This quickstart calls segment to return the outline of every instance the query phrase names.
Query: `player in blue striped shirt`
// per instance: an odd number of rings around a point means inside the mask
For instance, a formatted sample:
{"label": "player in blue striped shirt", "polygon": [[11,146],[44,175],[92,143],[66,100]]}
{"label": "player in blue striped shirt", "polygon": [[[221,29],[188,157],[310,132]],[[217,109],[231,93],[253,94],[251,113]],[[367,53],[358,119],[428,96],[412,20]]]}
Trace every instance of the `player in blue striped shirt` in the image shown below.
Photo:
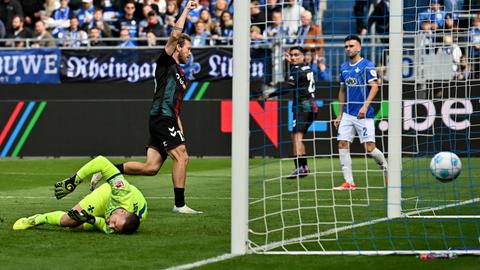
{"label": "player in blue striped shirt", "polygon": [[367,152],[379,165],[386,174],[387,163],[383,153],[375,146],[374,110],[371,104],[378,91],[377,74],[374,64],[360,55],[361,47],[361,41],[359,37],[355,35],[350,35],[345,38],[345,51],[350,60],[341,65],[340,71],[339,112],[338,116],[334,122],[335,127],[338,128],[338,137],[337,135],[340,161],[345,182],[341,185],[333,189],[338,190],[356,189],[352,173],[352,162],[350,154],[350,144],[353,140],[356,132],[358,135],[361,143],[365,144],[365,148]]}

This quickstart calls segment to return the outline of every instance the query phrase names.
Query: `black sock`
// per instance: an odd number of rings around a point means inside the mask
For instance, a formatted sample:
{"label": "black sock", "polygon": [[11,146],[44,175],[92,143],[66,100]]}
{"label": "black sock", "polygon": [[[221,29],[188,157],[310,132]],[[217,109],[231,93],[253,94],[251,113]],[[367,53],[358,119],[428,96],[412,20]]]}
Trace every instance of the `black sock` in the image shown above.
{"label": "black sock", "polygon": [[120,164],[113,165],[121,172],[119,173],[124,174],[124,164],[122,163]]}
{"label": "black sock", "polygon": [[303,157],[299,158],[299,165],[303,167],[307,166],[307,158],[306,158],[302,156]]}
{"label": "black sock", "polygon": [[295,165],[295,168],[298,168],[300,164],[299,163],[299,157],[297,156],[298,157],[294,157],[293,161]]}
{"label": "black sock", "polygon": [[175,206],[178,207],[183,207],[185,204],[184,191],[186,190],[183,188],[174,188]]}

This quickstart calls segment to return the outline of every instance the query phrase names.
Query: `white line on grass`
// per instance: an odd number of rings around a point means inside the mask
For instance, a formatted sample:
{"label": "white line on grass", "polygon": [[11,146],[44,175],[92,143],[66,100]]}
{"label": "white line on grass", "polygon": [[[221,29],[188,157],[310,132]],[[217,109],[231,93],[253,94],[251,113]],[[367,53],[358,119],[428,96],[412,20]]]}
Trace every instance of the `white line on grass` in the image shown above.
{"label": "white line on grass", "polygon": [[47,173],[40,173],[34,172],[36,173],[24,172],[0,172],[0,175],[14,175],[31,176],[44,176],[55,175],[64,176],[69,174],[67,173]]}
{"label": "white line on grass", "polygon": [[[53,196],[20,196],[4,195],[0,195],[0,199],[49,199],[56,198]],[[188,199],[195,200],[231,200],[231,197],[188,197]],[[172,196],[146,196],[145,198],[148,200],[169,200],[175,198]],[[384,201],[384,199],[360,199],[362,198],[341,199],[337,198],[336,201]],[[294,199],[283,198],[282,201],[299,201],[298,199],[292,198]],[[320,199],[320,198],[316,201],[331,201],[331,199]],[[301,199],[300,201],[314,201],[311,199]],[[251,201],[262,199],[260,198],[250,198]]]}
{"label": "white line on grass", "polygon": [[[66,176],[71,176],[72,173],[70,172],[61,173],[57,172],[0,172],[0,175],[13,175],[34,176],[47,176],[51,175]],[[226,176],[223,174],[214,175],[210,174],[200,173],[191,172],[187,175],[191,177],[216,178],[220,178],[229,179],[230,177],[231,176]],[[155,176],[160,177],[165,176],[169,176],[172,174],[168,172],[164,172],[166,173],[159,173]],[[129,175],[126,177],[142,177],[142,175],[134,176],[136,175]],[[148,177],[152,177],[150,176],[145,176]]]}
{"label": "white line on grass", "polygon": [[172,267],[165,269],[168,270],[185,270],[194,268],[202,266],[213,263],[215,263],[233,258],[238,256],[240,255],[232,254],[224,254],[222,255],[202,260],[187,264]]}
{"label": "white line on grass", "polygon": [[[4,195],[0,195],[0,199],[51,199],[56,198],[53,196],[22,196]],[[187,199],[196,200],[231,200],[231,197],[196,197],[192,196]],[[386,200],[382,199],[376,199],[372,198],[368,199],[358,198],[349,198],[343,199],[339,198],[335,198],[335,201],[382,201],[382,202]],[[175,198],[172,196],[145,196],[146,199],[153,200],[169,200]],[[282,201],[299,201],[298,199],[294,198],[291,199],[287,198],[282,198]],[[249,199],[252,201],[261,200],[265,198],[257,198],[253,197]],[[446,202],[458,203],[458,200],[443,200]],[[317,201],[332,201],[328,198],[326,199],[318,198]],[[300,199],[300,201],[313,201],[313,199]],[[430,202],[430,200],[419,200],[419,202]],[[280,200],[279,197],[275,199]],[[273,198],[269,200],[274,200]]]}
{"label": "white line on grass", "polygon": [[[318,238],[318,240],[321,240],[320,237],[328,235],[336,234],[340,232],[350,230],[356,228],[372,225],[390,220],[396,219],[398,218],[391,218],[386,217],[382,218],[346,226],[329,229],[329,230],[313,234],[281,241],[275,242],[265,245],[257,247],[251,248],[251,252],[256,253],[272,254],[276,254],[276,252],[268,251],[274,249],[292,244],[299,243],[306,240],[314,238]],[[480,202],[480,198],[475,198],[470,200],[450,204],[428,209],[413,211],[402,214],[404,215],[400,218],[409,218],[409,216],[418,215],[425,212],[441,210],[448,208],[453,207],[469,204]],[[358,250],[359,254],[362,252]]]}
{"label": "white line on grass", "polygon": [[[384,218],[378,219],[370,221],[328,230],[321,233],[294,239],[273,243],[263,246],[257,248],[253,248],[250,252],[254,253],[258,252],[266,254],[285,254],[282,252],[266,251],[262,252],[262,247],[266,250],[272,249],[300,241],[313,237],[319,237],[351,229],[370,225],[386,221],[391,220],[391,218],[386,217]],[[223,261],[239,256],[240,255],[228,254],[224,254],[222,255],[210,258],[187,264],[171,267],[165,270],[185,270]],[[434,208],[435,210],[439,210],[451,207],[467,204],[474,203],[480,201],[480,198],[477,198],[470,200],[459,203],[456,203]],[[428,211],[424,210],[418,210],[403,214],[406,216],[419,214]],[[326,254],[329,252],[317,252],[314,254]],[[355,255],[363,253],[360,251],[354,251]],[[286,252],[292,254],[306,254],[299,252],[300,253],[290,252]],[[374,255],[380,254],[381,252],[375,250]],[[391,251],[386,252],[392,252],[392,254],[397,254]],[[339,252],[339,254],[343,254],[343,252]]]}

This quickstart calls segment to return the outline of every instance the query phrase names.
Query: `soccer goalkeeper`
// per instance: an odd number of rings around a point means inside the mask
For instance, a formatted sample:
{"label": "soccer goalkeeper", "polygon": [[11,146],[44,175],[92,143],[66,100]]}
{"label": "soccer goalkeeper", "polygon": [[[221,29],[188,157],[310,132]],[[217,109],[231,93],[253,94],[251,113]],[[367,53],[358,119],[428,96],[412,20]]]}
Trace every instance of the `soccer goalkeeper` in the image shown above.
{"label": "soccer goalkeeper", "polygon": [[[77,186],[88,176],[100,172],[106,182],[95,189],[70,210],[66,212],[58,211],[42,214],[37,214],[27,218],[22,218],[16,221],[13,226],[13,230],[24,230],[42,224],[49,224],[83,230],[99,230],[109,234],[115,233],[126,234],[134,233],[145,219],[147,215],[147,203],[142,193],[134,186],[129,183],[118,170],[109,160],[102,156],[98,156],[86,164],[73,176],[55,184],[55,195],[58,200],[74,191]],[[91,190],[95,187],[97,183],[92,183]]]}

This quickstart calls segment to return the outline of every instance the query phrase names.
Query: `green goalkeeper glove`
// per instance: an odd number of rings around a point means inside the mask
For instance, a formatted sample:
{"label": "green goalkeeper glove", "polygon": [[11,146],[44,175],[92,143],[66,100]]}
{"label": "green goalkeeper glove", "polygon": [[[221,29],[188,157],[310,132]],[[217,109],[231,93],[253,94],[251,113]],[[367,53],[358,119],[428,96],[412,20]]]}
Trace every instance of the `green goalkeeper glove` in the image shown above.
{"label": "green goalkeeper glove", "polygon": [[54,193],[56,198],[60,199],[64,197],[70,193],[74,191],[77,186],[77,185],[81,183],[81,179],[77,181],[76,180],[76,175],[58,182],[54,184],[55,189]]}
{"label": "green goalkeeper glove", "polygon": [[95,216],[92,215],[87,212],[86,210],[82,210],[80,214],[76,209],[72,209],[67,212],[67,213],[69,217],[76,221],[80,223],[84,223],[95,224]]}

